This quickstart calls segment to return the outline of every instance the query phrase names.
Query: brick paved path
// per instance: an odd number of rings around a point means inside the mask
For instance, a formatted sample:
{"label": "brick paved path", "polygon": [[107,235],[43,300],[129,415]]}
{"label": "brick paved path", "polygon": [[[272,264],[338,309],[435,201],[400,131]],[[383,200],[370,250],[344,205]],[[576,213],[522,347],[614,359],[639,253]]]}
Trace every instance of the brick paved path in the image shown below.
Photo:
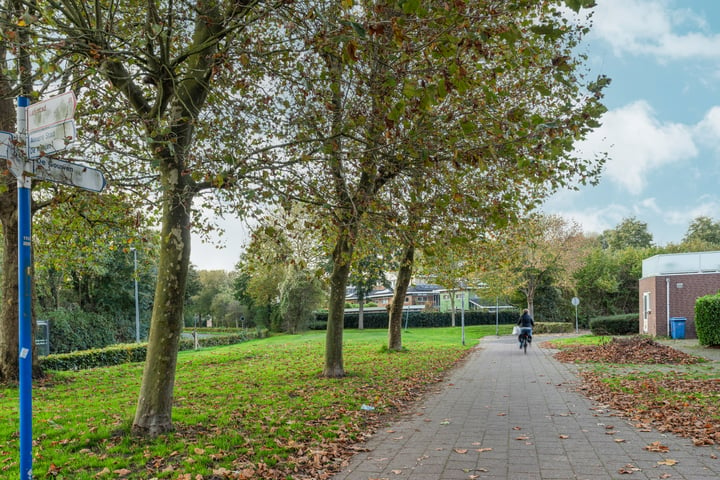
{"label": "brick paved path", "polygon": [[[526,355],[519,351],[514,336],[484,338],[467,361],[458,369],[408,417],[382,429],[365,444],[370,451],[357,454],[344,471],[334,476],[332,480],[394,480],[541,479],[545,480],[582,479],[594,480],[625,479],[718,480],[720,474],[720,455],[718,447],[696,447],[688,440],[654,431],[643,433],[601,405],[594,404],[575,391],[578,384],[575,366],[562,364],[551,357],[552,351],[536,346],[546,338],[538,336]],[[668,448],[668,452],[653,452],[643,448],[657,441]]]}

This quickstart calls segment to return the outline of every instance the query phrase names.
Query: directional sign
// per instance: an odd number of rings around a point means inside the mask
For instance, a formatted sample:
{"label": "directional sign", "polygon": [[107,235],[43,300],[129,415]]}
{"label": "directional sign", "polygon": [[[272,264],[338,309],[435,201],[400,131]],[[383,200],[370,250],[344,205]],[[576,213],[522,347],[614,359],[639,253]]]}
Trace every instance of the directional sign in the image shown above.
{"label": "directional sign", "polygon": [[34,179],[59,183],[77,187],[94,192],[99,192],[103,190],[106,184],[103,174],[98,170],[79,164],[42,157],[26,163],[26,168],[28,172]]}
{"label": "directional sign", "polygon": [[77,138],[75,122],[71,119],[47,128],[40,129],[30,133],[28,137],[28,157],[32,159],[58,152],[65,149],[67,145]]}
{"label": "directional sign", "polygon": [[37,130],[44,129],[67,121],[73,119],[76,103],[76,98],[73,92],[70,91],[63,94],[57,95],[44,101],[38,102],[27,107],[26,113],[27,123],[27,131],[31,133]]}
{"label": "directional sign", "polygon": [[13,160],[15,156],[14,149],[14,135],[8,132],[0,131],[0,159]]}

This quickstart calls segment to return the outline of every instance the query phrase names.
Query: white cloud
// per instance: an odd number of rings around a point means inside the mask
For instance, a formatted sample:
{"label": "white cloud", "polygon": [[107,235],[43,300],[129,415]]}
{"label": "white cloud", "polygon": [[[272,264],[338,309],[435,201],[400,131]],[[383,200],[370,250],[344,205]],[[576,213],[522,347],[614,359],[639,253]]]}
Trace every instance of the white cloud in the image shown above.
{"label": "white cloud", "polygon": [[632,194],[639,195],[646,188],[648,176],[656,169],[668,164],[685,160],[697,156],[698,151],[693,140],[692,129],[682,124],[674,123],[662,123],[657,120],[651,107],[644,101],[637,101],[618,109],[609,111],[601,118],[602,126],[591,133],[585,141],[578,145],[578,151],[585,156],[600,152],[607,152],[609,156],[604,172],[602,181],[610,181]]}
{"label": "white cloud", "polygon": [[704,117],[696,126],[694,130],[695,135],[699,142],[705,145],[709,146],[715,150],[720,150],[720,106],[714,106],[706,113]]}
{"label": "white cloud", "polygon": [[542,208],[543,211],[549,214],[556,214],[578,223],[585,234],[599,234],[606,230],[611,229],[618,225],[623,219],[633,215],[633,212],[626,206],[615,203],[609,203],[600,208],[594,205],[586,208],[578,208],[578,200],[583,194],[577,191],[561,190],[546,200]]}
{"label": "white cloud", "polygon": [[575,210],[565,211],[561,214],[564,218],[571,219],[581,225],[582,229],[585,234],[600,234],[606,230],[611,229],[618,225],[624,218],[628,217],[628,211],[624,206],[618,205],[610,205],[602,209],[593,208],[581,210]]}
{"label": "white cloud", "polygon": [[688,225],[691,220],[701,216],[706,216],[712,218],[717,218],[717,213],[720,209],[720,204],[717,199],[707,196],[703,196],[697,203],[689,209],[685,208],[681,210],[670,209],[665,212],[664,216],[666,223],[673,225]]}
{"label": "white cloud", "polygon": [[656,198],[652,197],[641,200],[638,204],[635,205],[634,210],[637,215],[641,213],[645,214],[649,212],[658,214],[664,212],[657,203]]}
{"label": "white cloud", "polygon": [[601,0],[596,8],[593,34],[610,44],[617,57],[625,54],[655,56],[660,61],[690,58],[701,58],[716,59],[720,57],[720,35],[708,33],[706,20],[689,9],[672,8],[673,3],[662,0]]}

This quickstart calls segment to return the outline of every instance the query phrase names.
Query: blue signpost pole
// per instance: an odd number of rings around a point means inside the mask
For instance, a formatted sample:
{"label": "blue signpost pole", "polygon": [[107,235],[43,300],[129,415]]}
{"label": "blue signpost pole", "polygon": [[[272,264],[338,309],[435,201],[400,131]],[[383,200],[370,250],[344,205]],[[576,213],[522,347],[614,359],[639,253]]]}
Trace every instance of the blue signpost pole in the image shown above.
{"label": "blue signpost pole", "polygon": [[[18,272],[19,330],[19,403],[20,425],[20,480],[32,480],[32,346],[32,323],[31,262],[31,180],[19,174],[17,181],[18,191]],[[19,141],[27,145],[26,124],[26,109],[29,105],[29,97],[18,97],[17,126]],[[25,153],[20,153],[21,157],[25,158]]]}

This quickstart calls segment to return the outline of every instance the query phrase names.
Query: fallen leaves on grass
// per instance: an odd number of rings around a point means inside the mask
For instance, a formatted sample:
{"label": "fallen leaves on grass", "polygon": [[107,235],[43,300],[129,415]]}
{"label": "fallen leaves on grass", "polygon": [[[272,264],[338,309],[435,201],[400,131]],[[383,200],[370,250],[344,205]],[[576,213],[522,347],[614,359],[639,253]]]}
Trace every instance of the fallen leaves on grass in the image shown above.
{"label": "fallen leaves on grass", "polygon": [[698,358],[667,346],[658,343],[649,338],[643,337],[630,337],[628,338],[614,338],[610,341],[601,345],[585,345],[566,349],[556,353],[554,357],[561,361],[579,363],[593,362],[623,364],[693,364],[699,362]]}
{"label": "fallen leaves on grass", "polygon": [[[583,380],[582,390],[587,396],[620,412],[631,419],[636,426],[647,431],[650,425],[662,432],[667,432],[691,439],[695,445],[714,445],[720,443],[720,424],[716,420],[720,415],[720,378],[691,378],[684,372],[668,372],[662,375],[637,375],[619,376],[598,371],[584,371],[580,373]],[[615,339],[603,345],[572,348],[556,353],[555,358],[567,362],[597,362],[617,364],[665,364],[684,365],[698,363],[697,358],[642,336],[622,339]]]}

